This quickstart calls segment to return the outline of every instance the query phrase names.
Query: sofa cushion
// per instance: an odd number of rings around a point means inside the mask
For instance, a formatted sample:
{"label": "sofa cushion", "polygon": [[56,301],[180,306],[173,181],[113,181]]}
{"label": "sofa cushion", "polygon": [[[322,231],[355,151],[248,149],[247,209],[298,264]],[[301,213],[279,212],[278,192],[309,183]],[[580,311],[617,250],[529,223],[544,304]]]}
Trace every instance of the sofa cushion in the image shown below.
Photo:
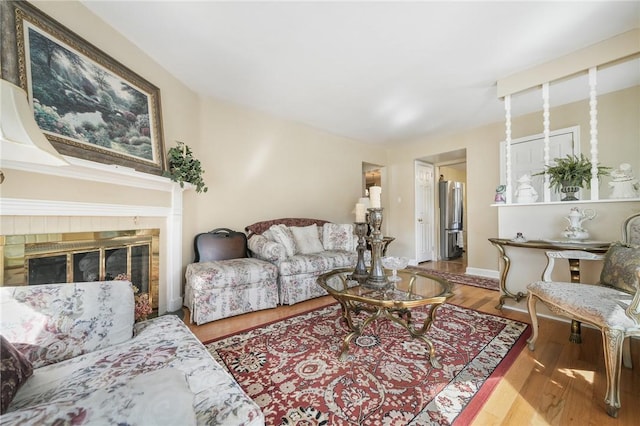
{"label": "sofa cushion", "polygon": [[606,254],[600,280],[601,284],[608,285],[632,293],[636,292],[637,284],[634,283],[637,280],[635,272],[640,266],[640,246],[628,245],[619,242],[611,245]]}
{"label": "sofa cushion", "polygon": [[36,368],[61,361],[129,340],[132,336],[134,323],[134,295],[129,281],[106,281],[65,284],[52,284],[35,286],[5,287],[0,288],[0,328],[3,334]]}
{"label": "sofa cushion", "polygon": [[287,258],[285,247],[280,244],[267,238],[263,235],[255,235],[250,239],[248,241],[248,248],[252,257],[275,263],[278,263]]}
{"label": "sofa cushion", "polygon": [[325,250],[335,250],[352,251],[355,247],[355,239],[353,225],[351,224],[343,224],[325,223],[323,226],[323,245]]}
{"label": "sofa cushion", "polygon": [[296,255],[282,261],[279,265],[279,271],[281,276],[288,276],[292,275],[313,273],[319,275],[322,273],[338,268],[354,267],[357,260],[357,256],[356,252],[333,250],[328,250],[312,254]]}
{"label": "sofa cushion", "polygon": [[287,256],[290,257],[296,254],[297,248],[295,240],[291,231],[287,226],[281,224],[277,225],[273,225],[269,230],[274,240],[284,246]]}
{"label": "sofa cushion", "polygon": [[319,237],[318,228],[316,225],[310,225],[305,227],[289,227],[292,233],[299,253],[304,254],[318,253],[325,250]]}
{"label": "sofa cushion", "polygon": [[270,281],[275,281],[277,278],[277,268],[272,264],[262,260],[254,258],[244,258],[240,259],[234,259],[212,262],[203,262],[188,264],[185,275],[189,286],[195,290],[205,290],[215,288],[227,288],[231,286],[239,286],[257,282]]}
{"label": "sofa cushion", "polygon": [[[96,421],[101,417],[105,419],[114,418],[112,413],[113,407],[118,407],[119,401],[136,401],[126,416],[126,424],[133,425],[143,425],[147,424],[160,425],[196,426],[197,422],[194,410],[194,394],[189,388],[184,371],[174,368],[163,368],[136,376],[123,385],[114,390],[100,389],[89,396],[82,405],[91,411]],[[153,413],[153,420],[150,419],[150,413]]]}
{"label": "sofa cushion", "polygon": [[4,336],[0,335],[0,381],[1,391],[0,414],[4,414],[18,390],[22,385],[33,373],[33,368],[31,364]]}

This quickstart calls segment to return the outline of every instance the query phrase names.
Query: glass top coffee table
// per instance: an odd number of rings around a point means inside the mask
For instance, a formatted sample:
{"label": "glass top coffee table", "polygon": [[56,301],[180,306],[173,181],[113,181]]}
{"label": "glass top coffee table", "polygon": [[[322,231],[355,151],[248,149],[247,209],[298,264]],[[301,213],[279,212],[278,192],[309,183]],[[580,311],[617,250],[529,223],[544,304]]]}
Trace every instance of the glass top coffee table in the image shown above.
{"label": "glass top coffee table", "polygon": [[[342,315],[350,331],[343,340],[340,356],[340,360],[344,361],[348,354],[350,341],[356,336],[360,336],[365,328],[375,320],[379,318],[385,318],[401,326],[407,330],[410,336],[421,340],[428,346],[431,365],[435,368],[441,368],[435,354],[434,344],[425,336],[435,319],[438,308],[449,298],[453,295],[450,283],[442,278],[430,275],[424,272],[411,270],[401,270],[397,272],[401,280],[396,282],[390,282],[382,288],[359,285],[357,281],[351,279],[352,269],[338,269],[318,276],[317,283],[339,302],[342,308]],[[429,315],[417,326],[412,320],[411,309],[432,304]],[[354,316],[364,312],[366,319],[354,321]]]}

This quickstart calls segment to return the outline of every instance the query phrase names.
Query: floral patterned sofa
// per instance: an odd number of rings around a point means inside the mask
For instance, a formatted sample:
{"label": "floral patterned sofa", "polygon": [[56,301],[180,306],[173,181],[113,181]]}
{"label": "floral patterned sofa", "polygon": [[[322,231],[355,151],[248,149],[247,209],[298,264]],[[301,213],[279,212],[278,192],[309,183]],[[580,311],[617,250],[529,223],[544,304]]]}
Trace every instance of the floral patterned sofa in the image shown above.
{"label": "floral patterned sofa", "polygon": [[280,304],[289,305],[328,294],[316,282],[318,276],[337,268],[354,267],[357,261],[357,253],[355,249],[357,243],[352,224],[336,224],[323,220],[303,218],[283,218],[255,223],[245,228],[248,238],[248,247],[253,257],[273,263],[278,267],[278,287]]}
{"label": "floral patterned sofa", "polygon": [[13,425],[95,424],[160,425],[220,424],[229,425],[264,425],[264,418],[259,408],[243,391],[221,365],[216,362],[183,322],[172,314],[134,324],[134,298],[131,285],[127,280],[0,288],[0,326],[2,346],[2,412],[0,424]]}

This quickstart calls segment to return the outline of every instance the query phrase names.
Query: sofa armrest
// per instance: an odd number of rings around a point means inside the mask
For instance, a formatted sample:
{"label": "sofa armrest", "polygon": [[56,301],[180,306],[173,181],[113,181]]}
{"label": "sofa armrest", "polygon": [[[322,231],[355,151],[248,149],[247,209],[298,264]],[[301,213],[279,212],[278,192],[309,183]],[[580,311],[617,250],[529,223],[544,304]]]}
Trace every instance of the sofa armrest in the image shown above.
{"label": "sofa armrest", "polygon": [[253,257],[267,261],[277,263],[287,258],[285,247],[282,244],[268,240],[265,236],[255,234],[248,241],[248,247],[253,256]]}
{"label": "sofa armrest", "polygon": [[0,288],[0,326],[3,336],[28,358],[35,368],[58,362],[129,340],[133,336],[134,316],[134,297],[131,285],[128,281],[106,281],[63,284],[51,284]]}

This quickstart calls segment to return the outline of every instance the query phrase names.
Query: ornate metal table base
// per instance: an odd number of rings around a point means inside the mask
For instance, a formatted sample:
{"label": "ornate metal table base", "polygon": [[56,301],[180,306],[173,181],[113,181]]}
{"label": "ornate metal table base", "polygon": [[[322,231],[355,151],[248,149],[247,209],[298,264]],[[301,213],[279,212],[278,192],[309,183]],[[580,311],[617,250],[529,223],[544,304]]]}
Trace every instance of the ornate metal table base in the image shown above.
{"label": "ornate metal table base", "polygon": [[498,249],[500,256],[503,262],[503,267],[499,283],[501,295],[500,296],[498,305],[496,305],[496,309],[501,310],[504,303],[505,299],[511,298],[518,302],[527,296],[524,292],[519,292],[516,294],[512,293],[508,290],[506,286],[507,278],[511,263],[510,258],[506,255],[504,247],[501,243],[489,239],[494,246]]}
{"label": "ornate metal table base", "polygon": [[[429,360],[433,368],[442,368],[436,356],[434,344],[426,336],[435,318],[436,312],[442,305],[438,304],[433,305],[429,315],[424,321],[421,328],[417,329],[411,321],[411,311],[407,308],[390,308],[370,306],[365,304],[347,300],[345,301],[340,301],[342,308],[342,316],[351,331],[344,337],[339,358],[341,361],[345,361],[348,355],[349,347],[351,340],[355,337],[361,336],[364,329],[375,320],[382,317],[391,321],[401,326],[408,331],[411,337],[419,339],[427,345],[429,353]],[[370,315],[359,325],[353,321],[352,314],[358,315],[361,312],[365,312]]]}

